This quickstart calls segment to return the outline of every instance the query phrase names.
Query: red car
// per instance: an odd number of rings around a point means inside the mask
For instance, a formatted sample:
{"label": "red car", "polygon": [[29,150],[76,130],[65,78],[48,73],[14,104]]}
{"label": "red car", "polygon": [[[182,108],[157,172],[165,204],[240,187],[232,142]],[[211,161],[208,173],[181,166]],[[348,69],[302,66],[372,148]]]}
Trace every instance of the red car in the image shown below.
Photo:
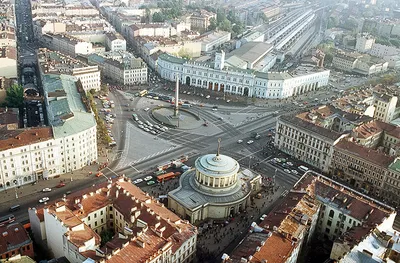
{"label": "red car", "polygon": [[65,183],[61,182],[55,187],[60,188],[65,186]]}

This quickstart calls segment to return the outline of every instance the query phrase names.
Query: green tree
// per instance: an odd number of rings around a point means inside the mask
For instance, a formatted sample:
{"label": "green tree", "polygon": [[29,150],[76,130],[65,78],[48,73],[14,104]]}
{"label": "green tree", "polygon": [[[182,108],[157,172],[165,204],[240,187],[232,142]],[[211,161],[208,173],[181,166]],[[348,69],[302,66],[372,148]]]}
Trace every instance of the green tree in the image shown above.
{"label": "green tree", "polygon": [[16,108],[20,108],[23,104],[23,96],[24,94],[23,87],[19,85],[14,84],[14,85],[7,89],[6,92],[6,105],[9,107]]}
{"label": "green tree", "polygon": [[219,22],[218,28],[221,30],[231,32],[232,30],[232,25],[230,21],[226,18],[220,23]]}
{"label": "green tree", "polygon": [[213,16],[210,20],[210,24],[208,28],[208,30],[215,30],[217,27],[217,22],[215,18]]}
{"label": "green tree", "polygon": [[101,241],[101,246],[103,246],[113,238],[114,233],[112,231],[108,230],[105,230],[100,233]]}
{"label": "green tree", "polygon": [[236,36],[241,34],[243,33],[245,29],[243,25],[240,23],[233,25],[232,30],[235,34]]}
{"label": "green tree", "polygon": [[331,28],[337,27],[339,24],[339,20],[336,16],[332,17],[333,16],[329,17],[328,22],[328,26],[327,24],[328,29]]}
{"label": "green tree", "polygon": [[152,21],[155,22],[164,22],[165,20],[165,18],[163,14],[159,12],[155,12],[152,17]]}

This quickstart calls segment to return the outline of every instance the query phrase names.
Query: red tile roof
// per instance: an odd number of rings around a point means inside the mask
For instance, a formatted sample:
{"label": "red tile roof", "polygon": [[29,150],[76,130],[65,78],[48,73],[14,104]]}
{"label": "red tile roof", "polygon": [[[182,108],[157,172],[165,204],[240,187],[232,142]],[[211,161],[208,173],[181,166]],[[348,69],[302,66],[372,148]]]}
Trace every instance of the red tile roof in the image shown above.
{"label": "red tile roof", "polygon": [[335,150],[338,150],[344,152],[345,154],[352,155],[356,157],[364,159],[379,166],[386,167],[388,167],[395,159],[395,157],[386,154],[357,144],[349,141],[345,139],[340,140],[335,146]]}
{"label": "red tile roof", "polygon": [[32,243],[32,241],[23,226],[19,223],[12,223],[7,225],[0,227],[0,259],[2,254],[9,252],[7,251],[12,251],[18,248],[19,247]]}
{"label": "red tile roof", "polygon": [[6,130],[3,128],[0,132],[0,151],[2,151],[27,145],[28,144],[32,144],[52,139],[53,137],[52,129],[49,126],[44,128],[21,129],[15,130]]}

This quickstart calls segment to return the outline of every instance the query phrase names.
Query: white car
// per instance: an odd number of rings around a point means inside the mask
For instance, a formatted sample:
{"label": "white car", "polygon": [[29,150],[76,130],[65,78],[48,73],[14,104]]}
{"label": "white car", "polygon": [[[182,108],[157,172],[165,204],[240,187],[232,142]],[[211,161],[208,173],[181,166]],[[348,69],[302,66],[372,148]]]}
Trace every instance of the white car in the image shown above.
{"label": "white car", "polygon": [[212,111],[217,111],[217,108],[213,108]]}
{"label": "white car", "polygon": [[46,188],[42,189],[42,192],[50,192],[53,190],[50,188]]}
{"label": "white car", "polygon": [[265,214],[263,214],[260,218],[261,222],[262,221],[268,216]]}
{"label": "white car", "polygon": [[290,162],[285,163],[289,166],[293,166],[293,164],[294,163]]}
{"label": "white car", "polygon": [[144,181],[148,181],[152,179],[154,177],[150,176],[148,176],[144,178]]}
{"label": "white car", "polygon": [[207,94],[206,99],[209,99],[210,97],[210,95],[208,95]]}
{"label": "white car", "polygon": [[226,100],[226,103],[228,103],[232,100],[227,99],[229,100]]}
{"label": "white car", "polygon": [[291,171],[288,169],[284,169],[284,173],[285,172],[289,174],[291,174]]}
{"label": "white car", "polygon": [[134,180],[133,183],[136,184],[143,182],[143,179],[139,179],[141,178]]}
{"label": "white car", "polygon": [[298,175],[298,171],[296,170],[291,170],[291,174],[292,172],[293,174]]}
{"label": "white car", "polygon": [[250,140],[246,143],[249,145],[255,142],[252,140]]}
{"label": "white car", "polygon": [[238,140],[237,143],[239,144],[243,142],[243,140]]}
{"label": "white car", "polygon": [[150,108],[145,108],[144,111],[146,112],[150,110]]}
{"label": "white car", "polygon": [[49,201],[49,197],[44,197],[40,199],[39,202],[40,203],[44,203],[48,201]]}

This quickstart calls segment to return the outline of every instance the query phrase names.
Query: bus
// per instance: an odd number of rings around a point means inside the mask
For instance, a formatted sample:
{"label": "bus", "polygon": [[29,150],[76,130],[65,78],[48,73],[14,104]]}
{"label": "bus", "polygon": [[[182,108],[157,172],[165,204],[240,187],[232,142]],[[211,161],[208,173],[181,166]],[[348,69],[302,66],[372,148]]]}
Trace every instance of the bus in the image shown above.
{"label": "bus", "polygon": [[171,172],[157,176],[157,181],[160,182],[166,181],[174,178],[180,175],[182,173],[178,172]]}
{"label": "bus", "polygon": [[148,94],[148,90],[143,90],[139,92],[139,96],[142,97]]}
{"label": "bus", "polygon": [[15,221],[15,216],[13,214],[9,214],[9,215],[4,216],[0,218],[0,226],[5,226],[3,225],[7,224],[11,223]]}
{"label": "bus", "polygon": [[132,114],[132,116],[133,120],[138,121],[139,120],[137,114]]}

